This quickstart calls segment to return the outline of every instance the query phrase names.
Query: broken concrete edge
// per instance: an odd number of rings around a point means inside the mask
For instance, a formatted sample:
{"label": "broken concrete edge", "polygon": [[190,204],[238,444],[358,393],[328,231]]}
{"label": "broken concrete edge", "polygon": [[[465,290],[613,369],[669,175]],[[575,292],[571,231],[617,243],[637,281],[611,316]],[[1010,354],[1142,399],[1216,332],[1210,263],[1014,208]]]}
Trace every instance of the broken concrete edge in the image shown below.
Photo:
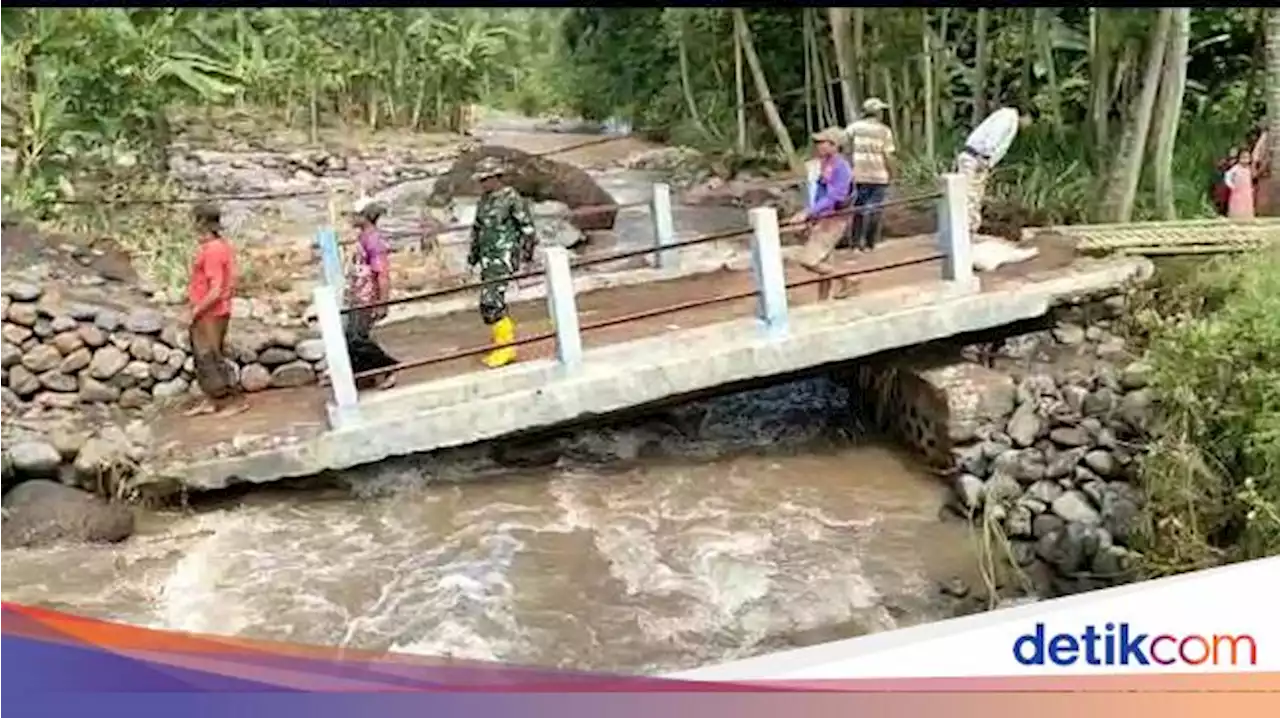
{"label": "broken concrete edge", "polygon": [[[1149,275],[1152,263],[1139,257],[1088,263],[1039,282],[1023,281],[983,292],[945,282],[894,289],[836,303],[802,306],[793,313],[791,332],[781,340],[769,340],[758,331],[754,317],[591,349],[579,370],[568,373],[551,359],[524,363],[483,376],[465,375],[386,392],[361,407],[360,421],[282,446],[245,455],[176,465],[153,470],[157,479],[175,481],[191,491],[217,490],[238,483],[263,483],[374,463],[391,457],[462,446],[527,431],[550,428],[587,416],[602,416],[629,408],[746,380],[847,361],[898,348],[1041,316],[1063,297],[1100,292]],[[635,357],[655,356],[655,360],[637,367]],[[721,349],[709,357],[707,344]]]}

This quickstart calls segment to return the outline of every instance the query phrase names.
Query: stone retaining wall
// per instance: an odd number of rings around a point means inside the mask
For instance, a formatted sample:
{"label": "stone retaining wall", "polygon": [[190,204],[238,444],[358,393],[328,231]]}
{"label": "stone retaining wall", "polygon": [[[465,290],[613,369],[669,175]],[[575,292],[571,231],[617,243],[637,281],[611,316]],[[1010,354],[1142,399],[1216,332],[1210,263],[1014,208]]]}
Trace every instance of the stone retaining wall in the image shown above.
{"label": "stone retaining wall", "polygon": [[[65,304],[45,294],[39,285],[6,281],[3,290],[3,390],[5,406],[14,409],[30,407],[70,410],[85,404],[103,404],[138,410],[157,400],[173,399],[196,391],[187,329],[156,308],[139,308],[126,312],[84,304]],[[247,392],[312,383],[324,368],[322,340],[305,331],[285,328],[243,330],[233,325],[228,343],[237,379]]]}
{"label": "stone retaining wall", "polygon": [[995,522],[1008,538],[1012,559],[1031,580],[1037,593],[1051,597],[1130,580],[1136,554],[1130,549],[1145,496],[1134,482],[1153,412],[1153,394],[1147,387],[1148,367],[1128,356],[1122,339],[1112,333],[1113,322],[1124,309],[1123,296],[1059,307],[1053,329],[1006,339],[990,369],[962,356],[977,347],[938,351],[927,357],[886,359],[858,367],[849,378],[867,417],[911,447],[947,475],[953,489],[952,509],[963,516]]}

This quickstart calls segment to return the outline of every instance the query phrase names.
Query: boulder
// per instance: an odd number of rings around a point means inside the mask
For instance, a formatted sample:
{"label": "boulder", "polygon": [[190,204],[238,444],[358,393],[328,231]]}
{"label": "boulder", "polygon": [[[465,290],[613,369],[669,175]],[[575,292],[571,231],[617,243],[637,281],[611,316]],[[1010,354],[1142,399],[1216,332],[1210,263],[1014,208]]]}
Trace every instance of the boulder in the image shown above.
{"label": "boulder", "polygon": [[262,351],[257,357],[257,361],[262,364],[269,367],[286,364],[297,359],[295,352],[289,349],[278,346],[271,346]]}
{"label": "boulder", "polygon": [[75,374],[89,365],[92,358],[92,352],[87,348],[81,347],[65,356],[59,365],[57,370],[62,373],[70,375]]}
{"label": "boulder", "polygon": [[34,304],[24,303],[12,303],[6,314],[6,320],[14,324],[26,327],[31,327],[35,325],[39,319],[39,314],[37,308]]}
{"label": "boulder", "polygon": [[109,379],[117,374],[129,364],[129,356],[114,346],[109,345],[96,350],[88,369],[89,374],[94,378],[102,380]]}
{"label": "boulder", "polygon": [[13,281],[6,280],[3,284],[3,289],[4,295],[10,298],[15,302],[34,302],[40,298],[43,293],[43,289],[38,285],[25,282]]}
{"label": "boulder", "polygon": [[138,308],[129,313],[124,322],[125,329],[138,334],[159,334],[165,326],[165,318],[159,311],[148,308]]}
{"label": "boulder", "polygon": [[5,322],[0,330],[0,336],[4,341],[19,347],[32,336],[33,332],[27,327]]}
{"label": "boulder", "polygon": [[241,371],[240,378],[240,382],[243,389],[247,392],[253,392],[265,390],[271,385],[272,379],[272,374],[267,368],[260,364],[252,363],[244,366]]}
{"label": "boulder", "polygon": [[84,342],[77,331],[71,330],[65,330],[53,337],[52,344],[64,356],[84,347]]}
{"label": "boulder", "polygon": [[5,516],[0,534],[0,544],[5,548],[34,547],[61,541],[96,542],[119,542],[129,537],[134,531],[134,515],[128,507],[109,503],[95,495],[48,480],[34,480],[19,484],[3,497]]}
{"label": "boulder", "polygon": [[170,380],[157,383],[152,389],[153,396],[157,399],[162,399],[180,396],[186,393],[189,387],[189,382],[183,378],[179,377]]}
{"label": "boulder", "polygon": [[3,341],[0,363],[5,370],[21,362],[22,356],[22,352],[17,346]]}
{"label": "boulder", "polygon": [[7,388],[13,391],[19,397],[28,397],[40,390],[41,384],[37,376],[19,364],[9,369]]}
{"label": "boulder", "polygon": [[37,374],[57,368],[62,359],[62,354],[52,346],[41,344],[29,351],[25,352],[22,358],[22,365],[32,372]]}
{"label": "boulder", "polygon": [[1034,443],[1039,436],[1044,427],[1043,422],[1036,412],[1036,403],[1028,401],[1021,404],[1015,410],[1006,427],[1006,431],[1017,447],[1027,447]]}
{"label": "boulder", "polygon": [[1086,495],[1079,491],[1067,491],[1052,502],[1051,507],[1052,511],[1068,523],[1079,523],[1094,526],[1098,525],[1103,521],[1098,511],[1094,509]]}
{"label": "boulder", "polygon": [[95,325],[89,324],[83,324],[78,327],[77,333],[86,346],[95,349],[107,344],[108,339],[107,333]]}
{"label": "boulder", "polygon": [[491,157],[500,160],[506,167],[506,181],[532,202],[559,201],[576,210],[590,207],[595,211],[576,211],[570,221],[581,231],[613,229],[619,206],[611,195],[597,184],[586,171],[572,165],[507,147],[492,145],[481,145],[459,156],[447,174],[437,179],[428,202],[436,206],[446,206],[455,196],[479,196],[480,186],[471,178],[480,159]]}
{"label": "boulder", "polygon": [[113,310],[101,310],[94,319],[94,326],[107,333],[114,332],[124,324],[125,318],[121,313]]}
{"label": "boulder", "polygon": [[120,389],[104,383],[94,378],[86,373],[80,377],[79,394],[80,401],[84,403],[111,403],[117,401],[120,397],[121,393]]}
{"label": "boulder", "polygon": [[295,387],[305,385],[315,381],[315,374],[310,364],[302,361],[296,361],[276,367],[271,373],[271,386],[278,388]]}
{"label": "boulder", "polygon": [[13,470],[17,475],[34,478],[56,476],[62,457],[55,446],[45,441],[26,440],[12,443],[5,446]]}
{"label": "boulder", "polygon": [[318,338],[312,338],[299,341],[295,348],[296,353],[300,359],[310,362],[315,362],[325,358],[325,352],[323,340]]}
{"label": "boulder", "polygon": [[75,376],[70,376],[61,373],[54,369],[39,375],[39,379],[42,385],[51,391],[66,393],[74,392],[78,390],[78,382]]}

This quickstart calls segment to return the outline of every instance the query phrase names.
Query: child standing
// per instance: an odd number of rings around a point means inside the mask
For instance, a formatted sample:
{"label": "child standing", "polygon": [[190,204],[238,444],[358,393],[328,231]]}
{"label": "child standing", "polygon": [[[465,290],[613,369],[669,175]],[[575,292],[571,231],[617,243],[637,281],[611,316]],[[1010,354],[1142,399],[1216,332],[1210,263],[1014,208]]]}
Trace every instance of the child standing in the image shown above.
{"label": "child standing", "polygon": [[1237,154],[1234,164],[1226,171],[1224,181],[1230,192],[1227,211],[1228,219],[1250,219],[1255,218],[1254,195],[1253,160],[1252,152],[1248,149],[1241,149]]}

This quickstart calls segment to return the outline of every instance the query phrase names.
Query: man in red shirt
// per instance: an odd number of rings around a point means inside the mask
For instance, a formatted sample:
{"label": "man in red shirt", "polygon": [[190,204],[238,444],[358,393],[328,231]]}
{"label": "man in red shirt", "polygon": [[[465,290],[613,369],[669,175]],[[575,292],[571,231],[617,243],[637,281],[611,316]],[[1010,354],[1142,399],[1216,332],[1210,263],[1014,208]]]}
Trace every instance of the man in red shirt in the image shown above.
{"label": "man in red shirt", "polygon": [[242,397],[224,350],[224,344],[231,314],[231,300],[234,292],[235,274],[233,246],[221,233],[219,208],[208,203],[195,207],[194,218],[200,235],[200,243],[193,261],[188,292],[190,319],[189,333],[197,382],[208,400],[188,411],[188,415],[218,412],[222,416],[230,416],[248,408]]}

